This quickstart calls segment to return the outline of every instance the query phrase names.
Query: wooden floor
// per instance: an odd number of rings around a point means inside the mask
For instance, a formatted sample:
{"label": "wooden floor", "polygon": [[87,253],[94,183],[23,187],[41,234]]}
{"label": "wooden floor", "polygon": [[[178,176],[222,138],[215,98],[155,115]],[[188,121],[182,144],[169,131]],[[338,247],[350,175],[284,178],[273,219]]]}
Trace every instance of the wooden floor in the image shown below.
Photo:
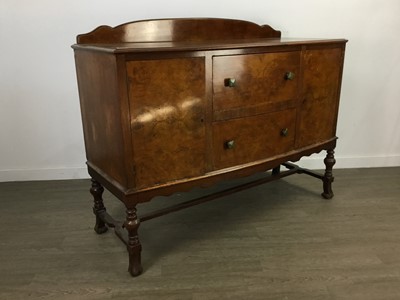
{"label": "wooden floor", "polygon": [[[400,168],[335,170],[334,200],[324,200],[320,197],[321,181],[305,175],[296,175],[141,224],[140,234],[143,247],[142,258],[145,271],[141,277],[133,278],[128,275],[126,249],[112,231],[100,236],[93,231],[94,219],[88,180],[0,183],[0,299],[175,299],[231,299],[308,299],[348,299],[355,300],[400,299]],[[168,198],[158,198],[139,207],[139,213],[202,194],[205,190],[196,190]],[[105,192],[105,202],[108,210],[113,216],[124,217],[124,207],[109,194]]]}

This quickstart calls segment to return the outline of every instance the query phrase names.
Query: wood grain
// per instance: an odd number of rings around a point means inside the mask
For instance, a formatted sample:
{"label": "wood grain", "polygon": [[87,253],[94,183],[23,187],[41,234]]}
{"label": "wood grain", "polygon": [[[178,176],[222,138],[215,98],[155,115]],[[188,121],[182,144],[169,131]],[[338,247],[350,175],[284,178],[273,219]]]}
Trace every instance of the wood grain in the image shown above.
{"label": "wood grain", "polygon": [[[288,152],[294,149],[296,109],[281,111],[257,116],[218,122],[213,123],[213,151],[214,165],[216,169],[224,168],[259,160]],[[231,149],[227,149],[227,141],[234,141],[234,147]],[[284,137],[281,133],[283,129],[288,129],[288,135]]]}
{"label": "wood grain", "polygon": [[339,91],[341,74],[343,69],[343,48],[333,48],[329,49],[305,50],[303,58],[304,74],[302,83],[303,85],[303,92],[299,114],[299,123],[298,134],[296,137],[296,146],[301,147],[325,140],[335,136],[337,113],[339,102]]}
{"label": "wood grain", "polygon": [[202,175],[205,171],[206,144],[205,139],[205,77],[204,58],[179,58],[181,59],[135,61],[129,61],[126,66],[129,85],[129,91],[132,137],[134,151],[135,155],[134,159],[137,188],[146,187],[180,179]]}
{"label": "wood grain", "polygon": [[110,178],[116,181],[123,186],[127,186],[131,176],[126,171],[126,167],[124,159],[125,145],[123,137],[120,103],[121,100],[118,88],[118,83],[116,62],[116,58],[110,55],[99,53],[95,53],[84,51],[76,51],[75,56],[82,118],[87,160],[94,165],[107,173]]}
{"label": "wood grain", "polygon": [[[222,111],[227,111],[235,109],[243,109],[256,108],[258,113],[268,112],[281,106],[281,103],[297,99],[300,58],[300,52],[295,51],[291,52],[224,56],[217,56],[213,58],[213,105],[216,115]],[[235,79],[235,87],[226,86],[225,81],[230,78]],[[287,72],[292,72],[296,75],[293,80],[284,79]]]}
{"label": "wood grain", "polygon": [[[77,36],[78,45],[74,45],[84,128],[88,169],[93,181],[91,192],[94,197],[95,227],[97,233],[104,233],[111,223],[102,200],[103,185],[126,205],[124,228],[128,231],[129,272],[134,276],[141,274],[141,245],[138,234],[139,222],[136,205],[150,200],[155,196],[168,195],[195,187],[208,185],[223,180],[252,174],[274,168],[287,161],[298,161],[302,156],[328,149],[325,176],[314,176],[323,180],[324,198],[333,197],[331,186],[333,180],[332,167],[335,161],[333,153],[336,143],[335,133],[345,40],[294,41],[286,42],[279,39],[281,33],[268,26],[262,26],[246,21],[209,18],[211,19],[180,19],[148,20],[128,23],[115,27],[101,26],[92,32]],[[251,268],[260,265],[256,260]]]}
{"label": "wood grain", "polygon": [[262,26],[248,21],[216,18],[178,18],[174,19],[146,20],[131,22],[119,25],[113,28],[108,26],[101,26],[89,33],[78,35],[77,39],[77,43],[82,44],[92,44],[101,43],[106,44],[122,42],[143,42],[184,41],[219,40],[228,37],[231,39],[256,38],[265,38],[280,37],[280,32],[267,25]]}

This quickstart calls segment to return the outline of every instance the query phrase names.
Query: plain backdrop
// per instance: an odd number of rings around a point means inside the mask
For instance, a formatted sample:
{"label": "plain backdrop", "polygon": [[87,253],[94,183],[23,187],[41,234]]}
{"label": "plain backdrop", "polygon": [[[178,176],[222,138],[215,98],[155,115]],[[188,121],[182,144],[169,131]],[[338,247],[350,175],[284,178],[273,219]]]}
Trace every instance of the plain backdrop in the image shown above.
{"label": "plain backdrop", "polygon": [[[247,1],[227,0],[211,1],[163,0],[134,1],[128,0],[112,1],[101,0],[59,1],[43,0],[0,0],[0,11],[0,181],[54,179],[87,177],[85,165],[85,156],[73,54],[70,45],[74,43],[77,34],[88,32],[103,24],[114,26],[134,20],[154,18],[189,17],[218,17],[248,20],[260,24],[268,24],[281,31],[284,37],[345,38],[349,40],[347,47],[337,134],[339,138],[336,154],[338,168],[393,166],[400,166],[400,17],[400,0],[280,0],[251,0]],[[306,167],[323,168],[322,153],[301,160],[301,164]]]}

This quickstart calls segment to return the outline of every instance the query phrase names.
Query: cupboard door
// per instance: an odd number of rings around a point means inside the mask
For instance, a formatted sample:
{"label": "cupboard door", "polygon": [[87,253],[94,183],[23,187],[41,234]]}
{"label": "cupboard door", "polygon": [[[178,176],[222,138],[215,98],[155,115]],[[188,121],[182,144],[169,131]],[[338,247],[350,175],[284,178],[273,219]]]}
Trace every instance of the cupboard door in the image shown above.
{"label": "cupboard door", "polygon": [[132,138],[136,179],[136,188],[143,188],[181,179],[202,175],[205,170],[205,125],[204,121],[205,107],[205,75],[204,58],[176,58],[178,59],[131,61],[127,62],[128,90],[130,106]]}
{"label": "cupboard door", "polygon": [[303,66],[304,70],[303,79],[303,89],[302,102],[300,106],[298,133],[296,142],[296,146],[299,148],[328,140],[335,136],[337,115],[338,110],[340,82],[343,62],[342,48],[325,49],[306,50],[303,57]]}

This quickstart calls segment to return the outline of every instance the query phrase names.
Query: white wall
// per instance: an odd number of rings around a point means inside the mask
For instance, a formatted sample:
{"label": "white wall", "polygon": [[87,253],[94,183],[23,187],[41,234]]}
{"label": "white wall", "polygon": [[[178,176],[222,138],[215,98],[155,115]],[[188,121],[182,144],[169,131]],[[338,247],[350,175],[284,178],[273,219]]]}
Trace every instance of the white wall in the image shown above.
{"label": "white wall", "polygon": [[[72,178],[86,177],[85,157],[73,56],[71,46],[77,34],[87,32],[102,24],[115,25],[137,19],[179,17],[221,17],[243,19],[262,24],[266,23],[279,30],[287,37],[311,37],[346,38],[350,40],[347,47],[338,130],[337,167],[400,166],[400,86],[399,82],[400,58],[400,0],[377,1],[373,0],[283,0],[279,1],[267,0],[240,1],[236,0],[202,1],[172,0],[135,1],[127,0],[114,1],[108,0],[55,1],[49,0],[1,0],[0,8],[0,181]],[[304,158],[304,166],[319,168],[323,166],[320,155],[315,158]]]}

